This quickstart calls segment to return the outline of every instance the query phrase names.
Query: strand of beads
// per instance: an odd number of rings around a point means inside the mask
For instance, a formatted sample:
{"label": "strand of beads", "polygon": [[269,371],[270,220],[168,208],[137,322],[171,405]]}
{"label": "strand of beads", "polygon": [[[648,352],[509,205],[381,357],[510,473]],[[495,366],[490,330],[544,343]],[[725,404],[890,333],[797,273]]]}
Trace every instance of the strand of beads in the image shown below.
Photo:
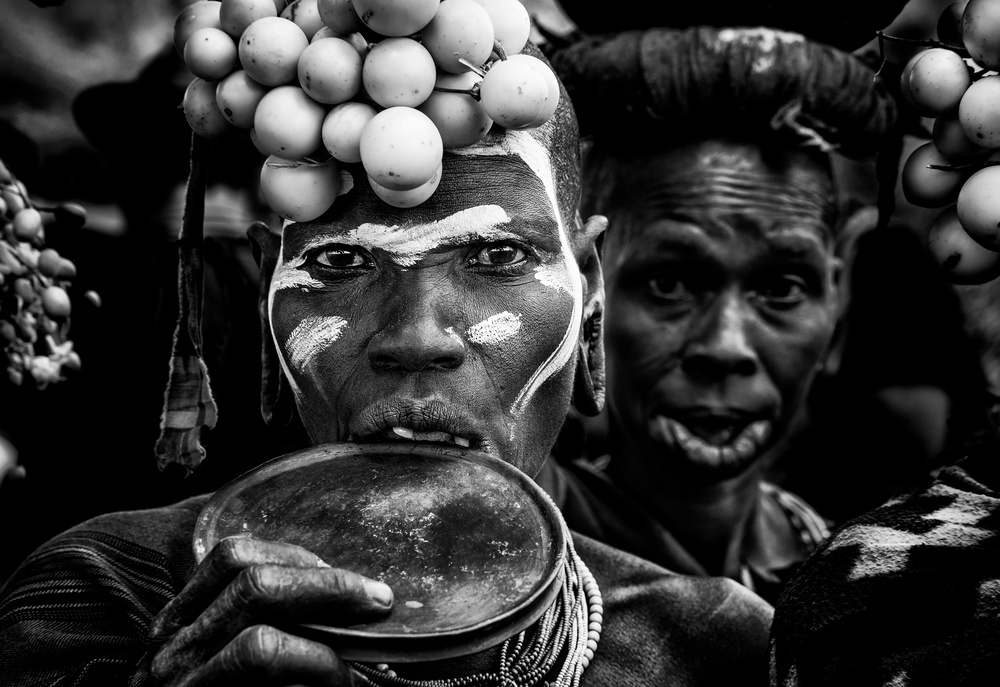
{"label": "strand of beads", "polygon": [[593,660],[600,638],[603,620],[603,600],[596,579],[576,552],[567,528],[567,548],[564,563],[562,591],[530,632],[524,631],[504,642],[501,646],[498,671],[440,680],[412,680],[400,677],[385,663],[373,665],[352,662],[351,667],[380,687],[534,687],[545,684],[555,687],[578,687],[583,673]]}

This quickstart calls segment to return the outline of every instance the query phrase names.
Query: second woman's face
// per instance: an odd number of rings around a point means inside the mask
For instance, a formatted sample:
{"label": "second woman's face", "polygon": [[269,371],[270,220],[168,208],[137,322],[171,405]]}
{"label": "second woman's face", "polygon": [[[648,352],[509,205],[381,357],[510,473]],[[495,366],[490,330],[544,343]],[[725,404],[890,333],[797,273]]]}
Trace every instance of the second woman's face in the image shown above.
{"label": "second woman's face", "polygon": [[620,440],[652,468],[705,481],[723,479],[741,473],[785,432],[805,395],[833,333],[836,304],[836,261],[832,254],[827,206],[832,185],[825,168],[805,156],[788,158],[781,163],[765,163],[756,147],[709,141],[651,159],[625,207],[613,212],[605,251],[607,364],[610,412]]}

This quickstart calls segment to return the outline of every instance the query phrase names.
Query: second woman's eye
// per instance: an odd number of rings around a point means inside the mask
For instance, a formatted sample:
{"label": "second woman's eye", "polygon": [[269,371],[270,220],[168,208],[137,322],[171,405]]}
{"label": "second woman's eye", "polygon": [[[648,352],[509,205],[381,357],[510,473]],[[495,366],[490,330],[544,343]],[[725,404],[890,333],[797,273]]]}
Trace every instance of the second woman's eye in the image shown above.
{"label": "second woman's eye", "polygon": [[472,264],[488,266],[506,266],[516,264],[526,259],[526,255],[525,250],[513,243],[502,243],[500,244],[495,244],[484,247],[477,252],[472,261]]}
{"label": "second woman's eye", "polygon": [[367,255],[362,249],[346,246],[339,246],[335,247],[329,247],[319,251],[316,254],[316,261],[323,266],[340,269],[366,267],[370,265]]}
{"label": "second woman's eye", "polygon": [[649,284],[649,289],[651,294],[658,299],[662,299],[667,300],[681,298],[685,293],[685,288],[683,283],[675,277],[669,276],[660,276],[650,279]]}
{"label": "second woman's eye", "polygon": [[802,278],[790,275],[784,275],[778,278],[771,279],[759,289],[760,296],[774,307],[783,308],[791,307],[801,302],[808,296],[808,286]]}

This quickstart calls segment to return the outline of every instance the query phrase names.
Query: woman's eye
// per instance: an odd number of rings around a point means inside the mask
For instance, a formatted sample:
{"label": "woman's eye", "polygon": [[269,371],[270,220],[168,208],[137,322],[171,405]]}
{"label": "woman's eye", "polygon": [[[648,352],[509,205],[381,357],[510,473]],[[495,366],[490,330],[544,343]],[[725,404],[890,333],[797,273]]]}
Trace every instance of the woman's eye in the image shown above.
{"label": "woman's eye", "polygon": [[316,255],[316,260],[319,264],[329,267],[342,269],[349,268],[365,267],[370,264],[365,253],[359,249],[347,247],[331,247],[319,251]]}
{"label": "woman's eye", "polygon": [[525,250],[514,244],[505,243],[487,246],[478,251],[472,262],[474,264],[492,266],[503,266],[516,264],[526,259],[526,255]]}
{"label": "woman's eye", "polygon": [[807,287],[804,281],[798,277],[790,276],[786,276],[781,278],[775,279],[766,284],[760,291],[760,295],[775,304],[782,305],[793,305],[803,300],[807,291]]}
{"label": "woman's eye", "polygon": [[683,284],[678,278],[667,276],[661,276],[650,279],[649,284],[650,293],[657,298],[664,299],[676,299],[682,297],[686,291]]}

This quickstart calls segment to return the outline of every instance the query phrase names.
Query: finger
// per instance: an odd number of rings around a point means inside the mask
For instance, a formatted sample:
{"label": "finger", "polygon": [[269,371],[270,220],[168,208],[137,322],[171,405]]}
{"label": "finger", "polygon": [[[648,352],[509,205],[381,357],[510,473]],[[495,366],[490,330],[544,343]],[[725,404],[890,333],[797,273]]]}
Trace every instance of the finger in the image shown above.
{"label": "finger", "polygon": [[330,567],[315,554],[299,546],[285,543],[242,537],[229,537],[220,541],[208,554],[196,570],[192,578],[175,598],[164,607],[154,620],[150,629],[150,638],[155,642],[174,633],[180,628],[192,622],[242,570],[252,565],[277,564],[300,568],[319,567]]}
{"label": "finger", "polygon": [[243,631],[218,654],[191,675],[178,687],[229,687],[234,684],[258,685],[262,687],[285,687],[296,684],[306,687],[361,687],[369,683],[364,677],[354,671],[328,646],[293,635],[267,625],[257,625]]}
{"label": "finger", "polygon": [[166,675],[186,670],[205,661],[247,628],[260,624],[287,626],[306,623],[340,626],[352,625],[377,619],[386,615],[391,609],[392,593],[388,586],[353,572],[331,568],[293,568],[269,565],[256,565],[239,572],[228,587],[189,625],[182,628],[164,642],[154,659],[158,671]]}

